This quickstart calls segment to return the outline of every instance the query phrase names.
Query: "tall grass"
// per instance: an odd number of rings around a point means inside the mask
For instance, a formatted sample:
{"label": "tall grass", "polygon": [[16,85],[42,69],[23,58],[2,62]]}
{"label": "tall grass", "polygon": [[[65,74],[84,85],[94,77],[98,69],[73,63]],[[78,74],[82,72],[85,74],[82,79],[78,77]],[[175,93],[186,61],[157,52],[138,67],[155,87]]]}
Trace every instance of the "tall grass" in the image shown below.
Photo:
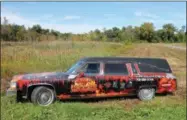
{"label": "tall grass", "polygon": [[39,72],[62,71],[65,71],[73,64],[78,60],[84,57],[93,56],[115,56],[129,49],[130,45],[116,43],[94,42],[74,42],[74,45],[72,46],[71,42],[53,41],[52,42],[28,43],[29,44],[23,43],[15,43],[11,42],[7,43],[5,42],[0,45],[2,46],[1,53],[1,78],[6,79],[10,79],[13,75],[18,74],[28,73]]}

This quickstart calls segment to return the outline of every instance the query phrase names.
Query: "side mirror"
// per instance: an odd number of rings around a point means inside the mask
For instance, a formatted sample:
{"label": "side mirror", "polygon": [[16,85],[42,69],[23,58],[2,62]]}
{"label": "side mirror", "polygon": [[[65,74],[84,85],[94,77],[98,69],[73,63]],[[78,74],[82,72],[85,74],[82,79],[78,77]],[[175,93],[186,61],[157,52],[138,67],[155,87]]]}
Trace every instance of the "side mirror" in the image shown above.
{"label": "side mirror", "polygon": [[84,72],[80,72],[78,75],[78,77],[84,77]]}

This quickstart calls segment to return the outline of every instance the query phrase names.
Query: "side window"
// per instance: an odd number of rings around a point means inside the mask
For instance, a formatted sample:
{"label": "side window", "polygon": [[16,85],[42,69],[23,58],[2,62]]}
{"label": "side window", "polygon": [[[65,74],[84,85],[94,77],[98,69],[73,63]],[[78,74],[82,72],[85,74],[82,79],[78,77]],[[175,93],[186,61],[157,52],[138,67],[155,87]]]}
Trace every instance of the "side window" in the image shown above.
{"label": "side window", "polygon": [[110,74],[123,75],[127,75],[128,74],[128,70],[127,69],[126,64],[122,63],[106,63],[104,69],[104,73],[106,74]]}
{"label": "side window", "polygon": [[159,68],[159,67],[147,64],[141,63],[142,64],[138,64],[139,68],[141,72],[165,72],[168,70],[161,68]]}
{"label": "side window", "polygon": [[154,72],[154,68],[146,64],[141,64],[139,63],[138,65],[141,72]]}
{"label": "side window", "polygon": [[100,72],[100,63],[89,63],[85,65],[83,69],[83,71],[87,74],[96,74]]}
{"label": "side window", "polygon": [[137,71],[133,63],[131,63],[131,67],[132,67],[133,74],[137,74]]}

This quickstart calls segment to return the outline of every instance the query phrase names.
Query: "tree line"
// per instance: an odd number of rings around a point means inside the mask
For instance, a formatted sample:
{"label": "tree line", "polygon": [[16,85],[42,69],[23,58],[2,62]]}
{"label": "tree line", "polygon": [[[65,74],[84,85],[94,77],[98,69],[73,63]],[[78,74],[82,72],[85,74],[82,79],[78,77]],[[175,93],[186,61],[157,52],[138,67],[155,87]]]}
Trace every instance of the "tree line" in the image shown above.
{"label": "tree line", "polygon": [[7,19],[3,17],[3,22],[1,25],[1,40],[6,41],[41,41],[64,40],[85,41],[99,41],[120,42],[128,42],[126,41],[133,42],[137,42],[135,41],[144,42],[186,42],[186,35],[187,35],[186,31],[185,26],[181,26],[181,28],[176,28],[173,24],[169,23],[168,24],[164,24],[161,29],[156,30],[153,23],[147,22],[144,23],[139,26],[135,26],[135,27],[131,26],[123,27],[122,28],[114,27],[110,29],[105,29],[101,30],[97,29],[89,32],[87,33],[80,34],[66,33],[62,33],[58,31],[51,29],[45,29],[43,28],[39,25],[34,25],[30,28],[26,28],[24,25],[10,24],[9,24]]}

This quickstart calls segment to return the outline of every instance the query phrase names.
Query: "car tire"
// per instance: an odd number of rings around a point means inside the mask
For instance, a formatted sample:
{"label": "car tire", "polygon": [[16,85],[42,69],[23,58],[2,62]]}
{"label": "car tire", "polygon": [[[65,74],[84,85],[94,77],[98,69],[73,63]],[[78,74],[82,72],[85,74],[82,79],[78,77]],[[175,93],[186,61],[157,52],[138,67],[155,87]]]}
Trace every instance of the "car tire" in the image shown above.
{"label": "car tire", "polygon": [[31,101],[35,104],[37,104],[43,106],[47,106],[53,103],[55,99],[55,94],[53,90],[49,88],[42,86],[40,87],[36,87],[33,91],[31,95]]}
{"label": "car tire", "polygon": [[145,101],[152,100],[155,96],[155,89],[153,88],[141,88],[140,90],[139,88],[137,95],[140,100]]}

